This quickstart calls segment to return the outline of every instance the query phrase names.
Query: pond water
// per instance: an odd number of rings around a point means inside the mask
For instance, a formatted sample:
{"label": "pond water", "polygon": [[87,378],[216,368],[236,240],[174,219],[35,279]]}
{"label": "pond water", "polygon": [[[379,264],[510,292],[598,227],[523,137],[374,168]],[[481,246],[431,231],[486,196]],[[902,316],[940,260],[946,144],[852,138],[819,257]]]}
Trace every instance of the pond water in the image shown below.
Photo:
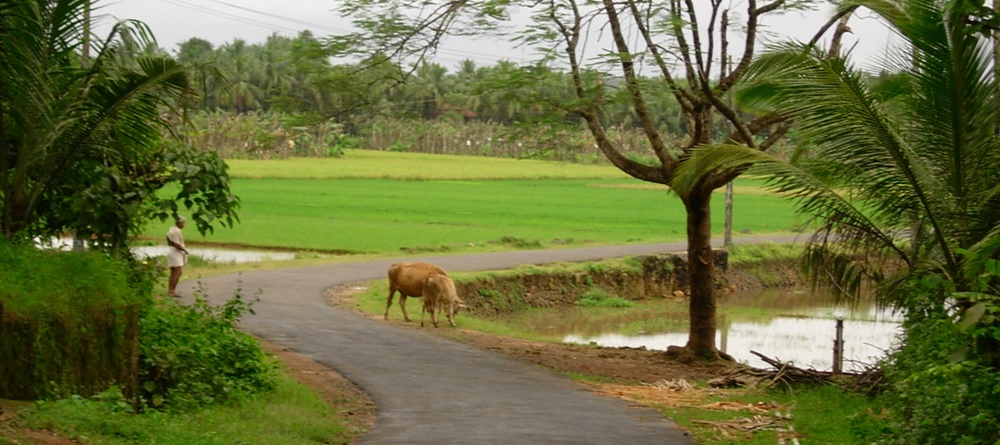
{"label": "pond water", "polygon": [[[210,262],[223,263],[242,263],[274,260],[279,261],[295,259],[295,254],[290,252],[235,249],[196,247],[189,247],[190,256],[196,256]],[[161,257],[166,255],[169,246],[163,245],[153,246],[136,246],[131,249],[137,257]],[[51,248],[70,250],[73,246],[73,240],[68,238],[58,238],[50,241]]]}
{"label": "pond water", "polygon": [[[836,318],[844,318],[844,371],[860,370],[864,364],[871,364],[893,345],[899,330],[900,317],[867,301],[853,305],[837,304],[831,296],[784,289],[746,292],[719,297],[717,346],[741,362],[760,368],[771,367],[749,351],[754,351],[800,367],[821,370],[832,370]],[[532,311],[512,316],[505,321],[539,334],[561,337],[565,342],[615,347],[642,347],[665,351],[669,345],[684,345],[687,341],[688,319],[685,304],[664,302],[647,304],[625,309],[577,308]]]}
{"label": "pond water", "polygon": [[[192,247],[188,249],[191,256],[197,256],[207,261],[219,263],[242,263],[275,260],[289,260],[295,258],[295,254],[289,252],[245,250],[214,248],[208,248]],[[169,246],[139,246],[132,249],[137,256],[154,257],[165,256]]]}

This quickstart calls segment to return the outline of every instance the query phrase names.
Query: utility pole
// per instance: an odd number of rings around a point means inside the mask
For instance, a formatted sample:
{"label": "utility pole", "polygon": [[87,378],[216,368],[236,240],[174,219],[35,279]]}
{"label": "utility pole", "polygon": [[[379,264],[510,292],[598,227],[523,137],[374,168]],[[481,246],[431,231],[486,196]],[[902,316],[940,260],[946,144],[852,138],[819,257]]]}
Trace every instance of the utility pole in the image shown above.
{"label": "utility pole", "polygon": [[[726,184],[725,201],[725,218],[724,241],[724,249],[731,250],[733,246],[733,185],[732,180]],[[732,61],[731,57],[727,56],[723,66],[728,68],[730,74],[732,69]],[[732,107],[733,103],[731,91],[727,93],[728,106]],[[732,132],[732,124],[727,122],[726,126],[730,133]]]}
{"label": "utility pole", "polygon": [[[81,38],[81,64],[84,68],[90,65],[90,51],[91,17],[91,0],[86,0],[84,4],[83,31]],[[79,252],[84,250],[85,244],[79,232],[74,234],[72,248],[74,252]]]}

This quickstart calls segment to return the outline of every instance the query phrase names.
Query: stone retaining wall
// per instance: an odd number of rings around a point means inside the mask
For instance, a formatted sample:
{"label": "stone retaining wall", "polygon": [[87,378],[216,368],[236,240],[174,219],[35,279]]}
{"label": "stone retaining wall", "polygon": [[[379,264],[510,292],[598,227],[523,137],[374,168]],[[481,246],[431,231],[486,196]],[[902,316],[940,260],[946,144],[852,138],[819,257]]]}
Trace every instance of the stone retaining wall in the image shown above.
{"label": "stone retaining wall", "polygon": [[[459,295],[465,302],[470,313],[479,316],[490,316],[514,312],[530,308],[541,308],[573,305],[580,295],[598,289],[609,295],[636,301],[673,297],[688,293],[688,277],[686,253],[641,256],[613,263],[609,262],[583,263],[581,267],[571,268],[541,267],[524,270],[500,271],[471,280],[455,280]],[[715,254],[716,269],[720,278],[715,285],[721,293],[734,290],[727,277],[741,273],[728,270],[728,251],[718,250]],[[780,280],[774,285],[790,285],[789,280]],[[738,281],[745,283],[755,281],[742,276]],[[758,283],[757,287],[769,287],[764,283]],[[792,277],[794,273],[785,275]]]}

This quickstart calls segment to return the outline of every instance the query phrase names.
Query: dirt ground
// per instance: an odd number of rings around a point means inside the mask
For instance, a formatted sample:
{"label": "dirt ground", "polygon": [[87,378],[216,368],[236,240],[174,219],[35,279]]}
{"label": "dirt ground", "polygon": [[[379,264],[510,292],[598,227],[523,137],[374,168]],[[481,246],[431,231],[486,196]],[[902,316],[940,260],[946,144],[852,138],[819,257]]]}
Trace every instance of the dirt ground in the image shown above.
{"label": "dirt ground", "polygon": [[[388,323],[426,331],[451,339],[503,354],[518,360],[552,369],[559,372],[589,376],[592,380],[600,383],[593,386],[594,391],[610,396],[636,400],[648,398],[650,392],[667,387],[686,387],[690,382],[707,380],[725,375],[734,370],[737,365],[725,364],[683,363],[668,359],[664,351],[654,351],[641,348],[607,348],[578,345],[544,343],[487,334],[444,326],[440,328],[420,328],[418,323],[392,319]],[[264,348],[285,364],[289,372],[302,383],[312,388],[325,400],[336,408],[338,417],[346,417],[350,431],[362,432],[371,427],[377,415],[377,408],[370,398],[348,380],[335,371],[277,344],[263,342]],[[0,444],[5,437],[13,444],[70,445],[78,442],[43,431],[36,431],[18,427],[12,422],[13,412],[23,405],[0,400]],[[346,310],[355,310],[349,286],[332,292],[328,296],[331,304]],[[380,317],[370,317],[381,321]]]}

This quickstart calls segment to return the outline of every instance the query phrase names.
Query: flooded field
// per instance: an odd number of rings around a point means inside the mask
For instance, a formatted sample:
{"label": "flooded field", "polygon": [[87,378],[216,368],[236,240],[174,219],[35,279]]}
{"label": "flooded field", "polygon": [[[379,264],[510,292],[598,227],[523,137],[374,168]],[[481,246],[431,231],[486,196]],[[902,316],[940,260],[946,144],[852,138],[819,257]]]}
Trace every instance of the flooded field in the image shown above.
{"label": "flooded field", "polygon": [[[295,259],[295,254],[290,252],[250,250],[238,249],[210,248],[193,246],[188,248],[191,255],[196,256],[210,262],[223,263],[242,263],[275,260],[279,261]],[[131,249],[137,257],[161,257],[166,255],[168,246],[164,245],[156,245],[154,246],[136,246]],[[58,249],[69,250],[73,248],[73,240],[66,238],[56,238],[49,241],[48,246]]]}
{"label": "flooded field", "polygon": [[[822,370],[832,370],[833,344],[837,317],[844,318],[844,370],[858,369],[861,363],[871,363],[891,347],[898,332],[899,319],[889,311],[881,310],[869,301],[852,306],[835,303],[831,296],[784,290],[770,290],[738,293],[720,298],[717,345],[739,361],[757,367],[770,367],[749,351],[754,351],[801,367]],[[649,303],[628,309],[577,308],[533,311],[513,316],[505,321],[539,334],[559,337],[568,342],[617,347],[625,346],[664,350],[671,345],[684,345],[687,340],[688,319],[685,303]]]}
{"label": "flooded field", "polygon": [[[190,255],[199,257],[207,261],[219,263],[242,263],[275,260],[289,260],[295,258],[295,254],[289,252],[267,251],[244,250],[213,248],[209,248],[189,247]],[[158,257],[166,255],[168,246],[140,246],[133,249],[137,256],[154,257]]]}

